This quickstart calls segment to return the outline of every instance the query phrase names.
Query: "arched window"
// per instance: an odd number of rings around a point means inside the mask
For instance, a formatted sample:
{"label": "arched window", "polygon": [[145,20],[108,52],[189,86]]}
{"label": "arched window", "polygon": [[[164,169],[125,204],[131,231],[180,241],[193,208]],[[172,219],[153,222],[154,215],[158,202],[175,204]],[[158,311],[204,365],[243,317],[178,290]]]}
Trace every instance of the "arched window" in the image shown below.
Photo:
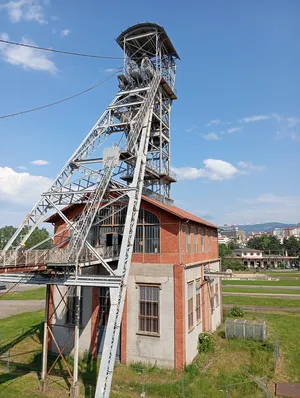
{"label": "arched window", "polygon": [[194,226],[194,252],[197,253],[198,253],[198,226]]}
{"label": "arched window", "polygon": [[205,250],[205,230],[203,227],[201,230],[201,250],[204,254]]}
{"label": "arched window", "polygon": [[186,232],[186,253],[191,253],[191,240],[190,229],[191,229],[189,224],[186,224],[185,230]]}
{"label": "arched window", "polygon": [[138,224],[136,230],[135,240],[133,249],[135,253],[160,253],[160,223],[158,217],[154,214],[146,210],[140,209]]}
{"label": "arched window", "polygon": [[[126,220],[127,207],[123,205],[114,205],[100,210],[96,217],[95,225],[91,229],[87,240],[95,247],[100,246],[98,247],[120,246],[124,229],[124,225]],[[148,210],[140,209],[136,231],[133,251],[136,253],[160,253],[160,222],[157,216],[149,211]]]}

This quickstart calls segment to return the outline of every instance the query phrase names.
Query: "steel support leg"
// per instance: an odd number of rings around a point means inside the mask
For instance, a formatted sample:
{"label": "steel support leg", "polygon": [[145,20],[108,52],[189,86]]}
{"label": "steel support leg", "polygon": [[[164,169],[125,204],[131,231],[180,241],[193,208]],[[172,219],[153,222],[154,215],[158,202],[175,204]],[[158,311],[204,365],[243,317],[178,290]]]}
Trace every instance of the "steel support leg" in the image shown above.
{"label": "steel support leg", "polygon": [[47,285],[46,290],[45,312],[44,330],[43,337],[43,347],[42,364],[42,368],[40,384],[40,390],[42,391],[46,391],[47,389],[47,368],[48,346],[48,333],[49,311],[49,307],[50,291],[51,285]]}
{"label": "steel support leg", "polygon": [[79,352],[80,320],[80,316],[81,286],[77,286],[76,289],[76,298],[75,319],[75,323],[74,344],[74,358],[73,379],[73,384],[71,388],[70,394],[72,398],[76,398],[79,397],[79,393],[78,372],[78,362]]}

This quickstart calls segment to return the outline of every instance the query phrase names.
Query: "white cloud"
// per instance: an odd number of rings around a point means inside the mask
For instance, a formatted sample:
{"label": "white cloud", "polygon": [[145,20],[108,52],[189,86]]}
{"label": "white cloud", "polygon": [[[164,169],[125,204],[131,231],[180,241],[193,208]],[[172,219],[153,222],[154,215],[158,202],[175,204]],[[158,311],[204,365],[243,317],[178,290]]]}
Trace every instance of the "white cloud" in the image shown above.
{"label": "white cloud", "polygon": [[39,195],[49,187],[52,181],[49,178],[41,176],[34,176],[26,172],[21,172],[19,173],[8,167],[0,167],[0,201],[5,201],[13,203],[19,203],[32,205],[36,201],[39,199]]}
{"label": "white cloud", "polygon": [[105,72],[109,72],[110,73],[115,71],[117,69],[113,68],[108,68],[103,71]]}
{"label": "white cloud", "polygon": [[0,9],[7,10],[8,15],[11,22],[16,23],[23,21],[35,21],[41,24],[46,24],[46,23],[42,6],[39,4],[39,0],[19,0],[17,1],[10,1],[4,4],[0,5]]}
{"label": "white cloud", "polygon": [[242,129],[239,127],[234,127],[236,128],[231,128],[226,131],[230,134],[231,134],[231,133],[240,131]]}
{"label": "white cloud", "polygon": [[173,168],[173,169],[177,175],[179,180],[193,180],[199,178],[203,178],[216,181],[221,181],[230,179],[240,172],[236,167],[229,163],[225,161],[217,159],[207,159],[203,161],[205,167],[201,169],[193,168],[194,167]]}
{"label": "white cloud", "polygon": [[214,119],[216,120],[212,120],[205,125],[208,127],[210,127],[212,125],[217,125],[221,122],[220,121],[219,119]]}
{"label": "white cloud", "polygon": [[287,121],[288,128],[292,128],[298,125],[299,123],[300,125],[300,119],[295,117],[289,117],[286,119]]}
{"label": "white cloud", "polygon": [[[190,128],[185,129],[185,132],[189,133],[195,131],[197,129],[197,125],[193,124]],[[110,71],[110,72],[113,70],[107,70],[105,71]]]}
{"label": "white cloud", "polygon": [[210,132],[212,133],[204,134],[203,133],[203,138],[206,140],[220,140],[220,137],[214,132]]}
{"label": "white cloud", "polygon": [[268,115],[254,115],[250,117],[246,117],[240,120],[241,123],[248,123],[258,121],[269,119],[272,117]]}
{"label": "white cloud", "polygon": [[71,31],[72,30],[66,29],[65,29],[61,31],[60,35],[61,37],[65,37],[69,35]]}
{"label": "white cloud", "polygon": [[17,168],[20,170],[27,170],[27,167],[23,166],[18,166]]}
{"label": "white cloud", "polygon": [[[234,212],[226,213],[225,214],[222,222],[230,224],[257,223],[269,222],[272,221],[290,223],[298,223],[298,216],[300,212],[300,197],[292,196],[277,196],[272,193],[264,193],[251,200],[247,199],[243,200],[247,205],[247,207]],[[238,203],[241,203],[240,198]]]}
{"label": "white cloud", "polygon": [[259,165],[254,165],[252,162],[240,161],[238,162],[238,166],[244,169],[256,171],[261,171],[265,169],[265,166]]}
{"label": "white cloud", "polygon": [[[27,69],[40,70],[46,71],[52,73],[56,73],[57,69],[53,61],[49,58],[49,54],[44,53],[38,50],[32,48],[15,46],[3,43],[0,43],[0,55],[4,61],[10,64],[20,66],[27,70]],[[28,39],[22,38],[22,43],[27,44],[34,45],[34,43]],[[5,33],[1,33],[0,36],[3,40],[9,40],[9,36]]]}
{"label": "white cloud", "polygon": [[35,161],[31,161],[31,164],[42,166],[44,165],[48,165],[49,163],[48,161],[44,160],[33,160]]}

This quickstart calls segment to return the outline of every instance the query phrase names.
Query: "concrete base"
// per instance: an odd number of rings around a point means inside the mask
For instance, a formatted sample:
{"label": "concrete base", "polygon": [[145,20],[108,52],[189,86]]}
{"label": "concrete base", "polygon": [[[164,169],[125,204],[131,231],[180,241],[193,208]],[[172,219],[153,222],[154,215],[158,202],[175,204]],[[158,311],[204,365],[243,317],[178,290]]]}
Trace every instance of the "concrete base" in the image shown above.
{"label": "concrete base", "polygon": [[42,392],[46,392],[48,389],[48,381],[46,378],[45,380],[41,379],[40,381],[40,385],[39,390]]}
{"label": "concrete base", "polygon": [[73,398],[79,398],[79,385],[77,382],[75,385],[71,386],[70,391],[70,397]]}

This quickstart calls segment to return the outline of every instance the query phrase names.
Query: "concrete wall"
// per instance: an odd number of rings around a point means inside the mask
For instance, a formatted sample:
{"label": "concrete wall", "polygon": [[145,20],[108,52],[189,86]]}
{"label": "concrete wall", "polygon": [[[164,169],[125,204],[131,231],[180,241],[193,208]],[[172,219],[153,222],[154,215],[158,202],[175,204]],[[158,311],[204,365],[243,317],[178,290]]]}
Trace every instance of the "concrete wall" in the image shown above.
{"label": "concrete wall", "polygon": [[[185,270],[185,321],[186,343],[186,362],[187,364],[191,363],[198,353],[198,336],[200,333],[205,331],[214,332],[221,323],[221,317],[222,313],[220,292],[221,292],[220,278],[215,278],[212,283],[206,283],[204,280],[204,264],[201,265],[187,266]],[[189,331],[188,324],[188,284],[193,281],[193,328]],[[201,318],[200,322],[197,322],[196,315],[196,279],[200,278],[201,287],[200,291],[201,305]],[[219,301],[219,305],[216,307],[216,298],[214,298],[214,309],[212,309],[210,297],[212,288],[216,294],[216,287],[218,284]],[[219,260],[211,263],[207,264],[211,270],[219,271],[220,267]]]}
{"label": "concrete wall", "polygon": [[[87,287],[83,287],[82,320],[82,324],[83,326],[80,330],[79,352],[81,356],[85,351],[90,349],[91,335],[92,295],[92,288]],[[74,330],[74,327],[70,325],[66,325],[66,307],[63,301],[58,306],[54,315],[52,318],[52,331],[61,349],[65,344]],[[53,290],[53,296],[54,308],[61,301],[61,297],[56,287]],[[74,335],[68,344],[66,348],[65,353],[72,353],[74,345]],[[54,343],[52,341],[51,348],[52,352],[57,352],[57,349]],[[67,291],[67,287],[63,286],[59,288],[62,294]],[[61,327],[66,326],[68,327]]]}
{"label": "concrete wall", "polygon": [[[127,310],[127,363],[141,361],[147,364],[156,364],[159,366],[174,367],[174,292],[173,265],[153,264],[132,264],[128,281]],[[153,336],[138,334],[138,309],[139,291],[137,287],[137,283],[161,284],[160,297],[160,336]]]}
{"label": "concrete wall", "polygon": [[[185,269],[185,324],[186,346],[186,363],[189,364],[194,359],[198,352],[197,348],[198,340],[198,335],[202,332],[203,326],[203,320],[201,315],[201,321],[197,324],[196,313],[196,279],[201,278],[200,283],[203,284],[203,265],[197,265]],[[193,281],[193,321],[194,327],[189,331],[188,324],[188,284]],[[202,287],[200,291],[201,302],[202,304]]]}

